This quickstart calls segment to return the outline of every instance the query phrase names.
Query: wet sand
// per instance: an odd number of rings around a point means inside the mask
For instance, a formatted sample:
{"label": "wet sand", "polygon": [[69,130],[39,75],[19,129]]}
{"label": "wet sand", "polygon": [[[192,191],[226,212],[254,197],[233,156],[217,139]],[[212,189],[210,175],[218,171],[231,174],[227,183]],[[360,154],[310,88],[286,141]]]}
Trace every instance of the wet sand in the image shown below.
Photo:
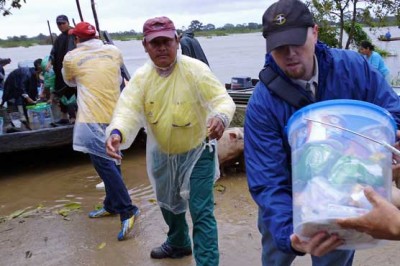
{"label": "wet sand", "polygon": [[[0,265],[163,265],[190,266],[195,265],[193,258],[156,260],[149,258],[150,250],[164,241],[167,229],[158,207],[154,202],[154,195],[146,176],[144,150],[136,147],[125,154],[122,167],[128,189],[133,201],[141,210],[141,214],[129,239],[120,243],[116,238],[119,228],[119,217],[111,217],[96,219],[89,219],[86,214],[102,201],[105,192],[94,188],[100,181],[85,155],[64,149],[53,151],[28,153],[22,156],[0,156],[2,171],[0,175],[0,217],[8,216],[18,210],[26,209],[25,213],[16,218],[0,222]],[[215,213],[218,221],[220,254],[220,265],[226,266],[253,265],[261,265],[260,260],[261,247],[259,234],[256,225],[257,208],[248,191],[245,174],[232,172],[217,182],[219,188],[215,190]],[[398,252],[400,245],[396,242],[391,242],[385,246],[356,252],[354,265],[398,265],[400,260]],[[65,203],[76,202],[81,205],[81,209],[71,212],[65,218],[57,213]],[[311,265],[309,256],[296,258],[294,265]]]}

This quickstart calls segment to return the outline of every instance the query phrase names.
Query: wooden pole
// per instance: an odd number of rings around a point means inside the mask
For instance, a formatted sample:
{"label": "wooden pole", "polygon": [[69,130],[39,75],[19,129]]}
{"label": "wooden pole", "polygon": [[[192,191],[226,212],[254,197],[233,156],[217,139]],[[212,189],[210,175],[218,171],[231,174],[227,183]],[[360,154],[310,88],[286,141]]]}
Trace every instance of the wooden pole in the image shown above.
{"label": "wooden pole", "polygon": [[54,44],[53,36],[52,33],[50,25],[49,20],[47,20],[48,27],[51,40],[51,43]]}
{"label": "wooden pole", "polygon": [[[91,5],[95,22],[96,27],[98,31],[99,35],[100,38],[104,38],[107,43],[112,44],[113,44],[113,42],[110,36],[107,31],[104,31],[102,35],[101,33],[96,10],[94,0],[91,0]],[[130,79],[130,75],[124,63],[121,67],[121,74],[124,80],[129,81]]]}
{"label": "wooden pole", "polygon": [[81,22],[83,21],[83,17],[82,14],[79,0],[76,0],[77,7],[79,15]]}
{"label": "wooden pole", "polygon": [[95,7],[95,3],[94,0],[91,0],[91,5],[94,18],[95,22],[95,25],[99,34],[99,38],[102,38],[102,36],[99,25],[97,14]]}

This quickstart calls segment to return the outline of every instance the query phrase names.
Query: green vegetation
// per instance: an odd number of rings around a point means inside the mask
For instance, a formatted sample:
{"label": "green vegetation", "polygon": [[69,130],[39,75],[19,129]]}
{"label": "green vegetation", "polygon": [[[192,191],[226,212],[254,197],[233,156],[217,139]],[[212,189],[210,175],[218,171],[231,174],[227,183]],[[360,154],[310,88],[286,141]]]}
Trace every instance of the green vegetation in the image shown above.
{"label": "green vegetation", "polygon": [[[245,33],[256,32],[261,32],[262,26],[261,24],[252,23],[244,24],[239,24],[235,26],[232,24],[227,24],[220,28],[215,28],[214,24],[208,24],[204,26],[201,22],[195,20],[189,25],[187,29],[194,31],[196,36],[203,36],[207,37],[216,36],[225,36],[231,34]],[[16,47],[20,46],[24,47],[28,47],[34,45],[48,45],[52,43],[50,36],[39,34],[38,36],[29,38],[26,36],[17,36],[9,37],[5,40],[0,39],[0,47],[5,48]],[[126,41],[133,40],[143,40],[143,33],[138,33],[133,30],[129,31],[110,33],[112,40]],[[178,32],[182,32],[184,30],[178,30]],[[52,37],[55,39],[56,35]]]}
{"label": "green vegetation", "polygon": [[44,34],[39,34],[38,36],[29,38],[25,35],[17,37],[17,36],[12,37],[8,37],[7,40],[4,40],[0,39],[0,47],[4,48],[17,47],[21,46],[22,47],[28,47],[36,45],[47,45],[52,44],[52,42],[50,36],[42,35]]}
{"label": "green vegetation", "polygon": [[[362,27],[381,27],[391,25],[399,25],[400,21],[400,0],[313,0],[306,0],[313,14],[318,25],[322,26],[323,30],[320,39],[333,47],[349,49],[352,47],[356,47],[363,35],[368,36],[363,32]],[[345,43],[343,38],[346,31],[348,37]]]}
{"label": "green vegetation", "polygon": [[[4,16],[11,15],[11,9],[14,8],[20,9],[22,5],[21,6],[21,2],[27,3],[26,2],[26,0],[0,0],[0,14],[2,14]],[[9,4],[9,8],[8,6]]]}

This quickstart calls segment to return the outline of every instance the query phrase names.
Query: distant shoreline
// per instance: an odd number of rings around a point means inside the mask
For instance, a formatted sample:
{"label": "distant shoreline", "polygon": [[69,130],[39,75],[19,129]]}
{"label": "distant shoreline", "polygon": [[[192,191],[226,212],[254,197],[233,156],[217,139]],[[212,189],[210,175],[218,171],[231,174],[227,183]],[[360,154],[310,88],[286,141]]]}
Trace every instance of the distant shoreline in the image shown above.
{"label": "distant shoreline", "polygon": [[[0,48],[29,47],[39,45],[52,45],[50,36],[46,36],[42,34],[38,36],[31,38],[27,38],[23,36],[11,38],[6,40],[0,39]],[[246,28],[242,29],[237,29],[225,30],[217,29],[219,30],[201,31],[195,31],[195,37],[212,37],[225,36],[235,34],[251,33],[260,32],[261,34],[261,29],[249,29]],[[143,34],[122,33],[109,33],[113,41],[120,41],[143,40]]]}

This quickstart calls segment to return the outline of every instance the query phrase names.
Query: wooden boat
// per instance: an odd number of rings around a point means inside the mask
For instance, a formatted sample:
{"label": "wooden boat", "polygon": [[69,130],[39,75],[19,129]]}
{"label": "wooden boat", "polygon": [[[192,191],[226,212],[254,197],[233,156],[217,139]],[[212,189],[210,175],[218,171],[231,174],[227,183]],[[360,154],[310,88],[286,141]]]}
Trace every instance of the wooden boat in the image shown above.
{"label": "wooden boat", "polygon": [[378,38],[379,41],[399,41],[400,39],[400,37],[393,37],[389,38],[389,39],[384,36],[385,35],[380,35]]}
{"label": "wooden boat", "polygon": [[[0,134],[0,154],[37,149],[58,147],[68,145],[72,148],[73,132],[74,125],[59,125],[55,126],[51,126],[44,128],[32,130],[25,130],[20,132],[4,133],[5,129],[3,126],[3,134]],[[107,43],[113,44],[113,41],[107,31],[100,32],[94,1],[92,0],[91,3],[92,9],[96,24],[96,28]],[[146,135],[142,128],[134,142],[144,143]],[[121,68],[122,77],[126,80],[130,79],[129,73],[124,64]],[[80,8],[79,1],[77,1],[78,9],[80,16],[82,22],[83,20]],[[54,121],[58,121],[60,117],[53,112]],[[9,116],[4,111],[0,116],[2,117]],[[1,100],[2,91],[0,91],[0,98]],[[50,36],[52,36],[51,31],[50,32]]]}
{"label": "wooden boat", "polygon": [[254,89],[254,87],[257,83],[259,79],[252,79],[249,77],[233,77],[231,83],[226,83],[225,86],[229,95],[231,96],[234,102],[238,105],[246,105]]}
{"label": "wooden boat", "polygon": [[[225,84],[226,90],[227,88],[228,93],[232,98],[234,102],[238,105],[247,105],[248,101],[253,93],[254,87],[257,83],[259,79],[252,79],[253,86],[249,88],[241,89],[236,89],[232,90],[231,88],[231,84]],[[400,86],[392,86],[393,90],[400,96]]]}
{"label": "wooden boat", "polygon": [[49,148],[67,145],[71,145],[72,141],[73,125],[68,125],[64,126],[60,126],[51,128],[47,128],[29,131],[16,132],[12,133],[5,133],[2,135],[0,135],[0,154],[5,153],[21,151],[28,150],[44,148]]}

